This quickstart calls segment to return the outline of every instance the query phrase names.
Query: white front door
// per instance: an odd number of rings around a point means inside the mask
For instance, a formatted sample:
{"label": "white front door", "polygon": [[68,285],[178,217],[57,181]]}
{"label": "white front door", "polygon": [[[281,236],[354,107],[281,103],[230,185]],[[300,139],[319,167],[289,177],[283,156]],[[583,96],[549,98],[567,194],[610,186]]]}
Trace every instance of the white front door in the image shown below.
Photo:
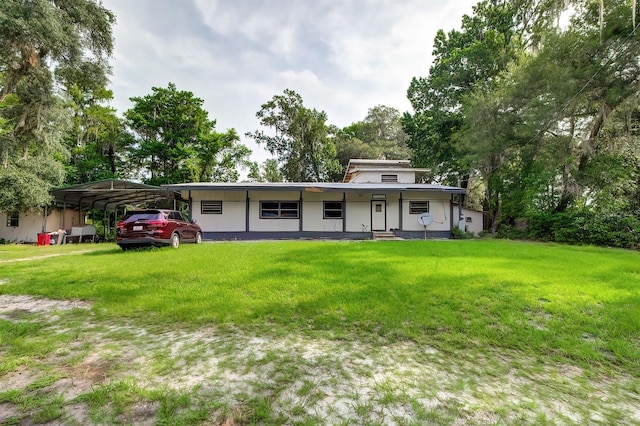
{"label": "white front door", "polygon": [[372,218],[371,231],[386,231],[386,200],[372,200],[371,205],[371,214]]}

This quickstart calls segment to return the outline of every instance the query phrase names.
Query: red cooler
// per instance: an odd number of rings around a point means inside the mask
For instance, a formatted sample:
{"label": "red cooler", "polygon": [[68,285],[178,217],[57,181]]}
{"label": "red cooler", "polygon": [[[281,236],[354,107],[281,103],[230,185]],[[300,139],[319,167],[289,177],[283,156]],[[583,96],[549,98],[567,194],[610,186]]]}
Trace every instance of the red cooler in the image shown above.
{"label": "red cooler", "polygon": [[49,233],[38,233],[37,236],[37,245],[40,246],[46,246],[50,244],[50,237]]}

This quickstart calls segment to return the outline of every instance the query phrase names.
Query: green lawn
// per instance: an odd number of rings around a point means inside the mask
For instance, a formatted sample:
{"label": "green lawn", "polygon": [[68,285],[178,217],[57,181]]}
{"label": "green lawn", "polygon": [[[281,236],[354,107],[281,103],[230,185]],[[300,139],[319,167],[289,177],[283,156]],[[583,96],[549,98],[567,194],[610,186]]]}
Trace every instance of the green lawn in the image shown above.
{"label": "green lawn", "polygon": [[[29,294],[55,299],[80,299],[93,302],[93,313],[100,318],[128,318],[144,325],[177,324],[189,328],[211,325],[233,327],[279,335],[295,332],[335,339],[411,341],[449,351],[485,348],[515,350],[537,357],[565,360],[584,366],[593,365],[622,369],[640,376],[640,253],[611,249],[489,240],[457,241],[328,242],[293,241],[183,245],[178,250],[158,249],[123,252],[111,244],[47,247],[0,246],[0,294]],[[14,260],[53,254],[63,254],[27,261]]]}
{"label": "green lawn", "polygon": [[566,424],[639,424],[640,416],[640,253],[622,250],[490,240],[459,241],[323,242],[305,241],[218,243],[123,252],[113,244],[86,244],[44,247],[0,245],[0,425],[35,424],[283,425]]}

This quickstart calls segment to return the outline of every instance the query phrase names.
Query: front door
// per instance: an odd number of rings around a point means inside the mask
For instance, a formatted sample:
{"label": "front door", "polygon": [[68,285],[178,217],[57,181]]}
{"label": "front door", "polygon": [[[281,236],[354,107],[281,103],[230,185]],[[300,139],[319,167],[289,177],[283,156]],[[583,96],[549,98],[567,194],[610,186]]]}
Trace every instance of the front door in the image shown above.
{"label": "front door", "polygon": [[372,200],[371,205],[371,215],[372,219],[371,228],[372,231],[386,231],[386,200]]}

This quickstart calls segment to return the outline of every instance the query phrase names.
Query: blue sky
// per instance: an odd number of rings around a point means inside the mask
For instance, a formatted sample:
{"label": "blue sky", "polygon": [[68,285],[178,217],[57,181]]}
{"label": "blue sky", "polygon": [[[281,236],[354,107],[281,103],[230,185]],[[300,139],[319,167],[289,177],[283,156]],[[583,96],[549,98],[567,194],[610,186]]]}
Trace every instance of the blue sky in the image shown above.
{"label": "blue sky", "polygon": [[113,70],[110,88],[115,92],[113,105],[121,113],[132,106],[129,97],[149,95],[153,86],[165,87],[172,81],[181,90],[189,90],[204,101],[204,106],[220,131],[235,128],[245,144],[253,150],[253,159],[261,162],[270,156],[243,134],[260,128],[255,114],[263,103],[288,88],[300,93],[307,107],[326,111],[329,123],[343,127],[364,118],[369,108],[380,104],[393,107],[403,112],[411,109],[405,94],[412,77],[426,75],[430,66],[433,40],[437,30],[459,28],[463,14],[471,14],[476,0],[268,0],[103,0],[103,5],[116,14],[117,22],[114,31],[116,46],[111,63]]}

